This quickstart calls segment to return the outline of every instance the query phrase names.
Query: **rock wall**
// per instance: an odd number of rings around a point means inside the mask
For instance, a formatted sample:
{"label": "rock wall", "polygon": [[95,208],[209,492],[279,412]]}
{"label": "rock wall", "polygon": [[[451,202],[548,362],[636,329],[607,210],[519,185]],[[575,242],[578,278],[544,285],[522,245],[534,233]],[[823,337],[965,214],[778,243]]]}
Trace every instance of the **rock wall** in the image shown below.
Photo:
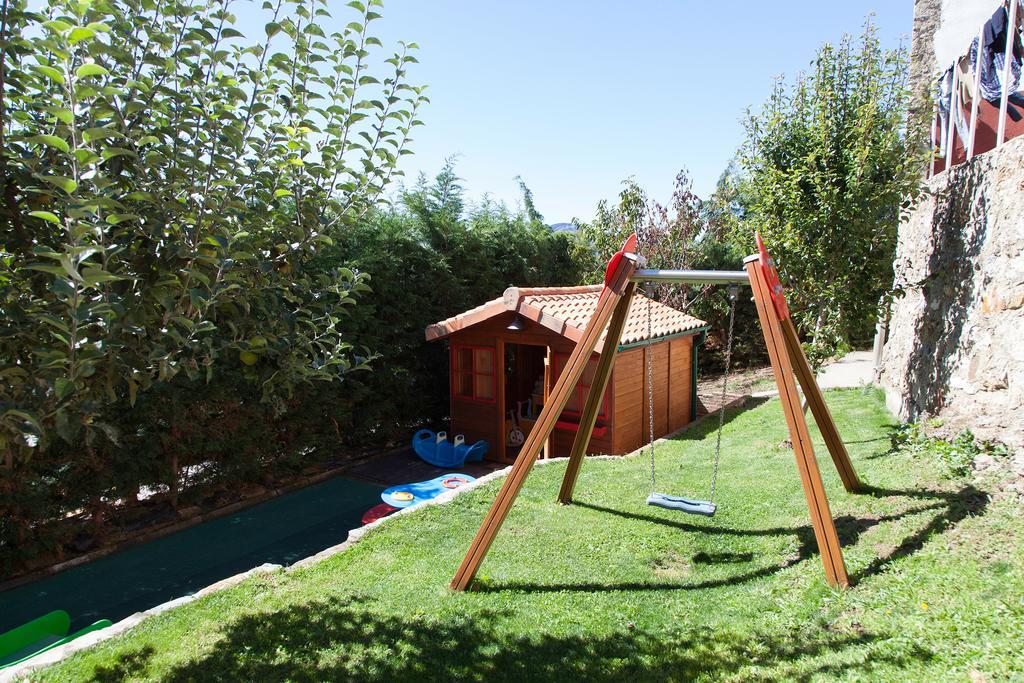
{"label": "rock wall", "polygon": [[[911,45],[910,87],[915,94],[924,94],[930,97],[933,86],[933,80],[939,69],[934,49],[935,35],[941,25],[942,19],[942,0],[915,0]],[[929,100],[928,115],[931,115],[931,104]]]}
{"label": "rock wall", "polygon": [[928,182],[928,194],[901,225],[895,265],[896,285],[905,289],[905,295],[894,303],[879,379],[891,410],[906,421],[940,416],[950,432],[969,426],[980,438],[997,440],[1024,453],[1024,137],[1018,137],[949,171],[938,174]]}

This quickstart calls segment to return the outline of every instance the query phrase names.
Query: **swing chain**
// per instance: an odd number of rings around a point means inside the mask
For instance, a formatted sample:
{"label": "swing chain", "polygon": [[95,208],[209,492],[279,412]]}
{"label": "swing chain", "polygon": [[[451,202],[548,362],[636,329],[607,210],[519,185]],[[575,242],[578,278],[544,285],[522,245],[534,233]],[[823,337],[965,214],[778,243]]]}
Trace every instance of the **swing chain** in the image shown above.
{"label": "swing chain", "polygon": [[[653,356],[652,352],[653,338],[652,305],[655,294],[655,285],[649,281],[645,286],[645,295],[647,299],[647,341],[646,345],[647,369],[649,440],[648,450],[650,461],[650,476],[652,494],[656,489],[654,410],[653,381]],[[685,313],[711,290],[713,285],[707,284],[697,295],[687,301],[680,312]],[[731,293],[733,288],[729,288]]]}
{"label": "swing chain", "polygon": [[729,285],[728,296],[730,303],[730,309],[725,360],[725,372],[723,378],[716,443],[714,455],[709,501],[713,503],[715,498],[721,448],[722,432],[724,424],[724,417],[726,408],[727,386],[731,368],[731,360],[734,332],[735,312],[740,288],[736,285]]}
{"label": "swing chain", "polygon": [[646,350],[647,362],[648,405],[649,427],[649,447],[651,489],[652,493],[656,490],[655,467],[655,448],[653,382],[653,363],[652,344],[653,336],[652,307],[653,287],[649,284],[647,294],[647,346]]}

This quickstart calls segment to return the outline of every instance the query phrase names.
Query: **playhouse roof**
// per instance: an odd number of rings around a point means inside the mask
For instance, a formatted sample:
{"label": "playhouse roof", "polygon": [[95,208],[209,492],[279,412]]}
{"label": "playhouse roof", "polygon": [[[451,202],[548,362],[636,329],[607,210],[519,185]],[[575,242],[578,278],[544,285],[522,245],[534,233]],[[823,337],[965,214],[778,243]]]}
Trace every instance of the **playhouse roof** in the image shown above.
{"label": "playhouse roof", "polygon": [[[506,312],[513,311],[574,341],[579,341],[586,325],[594,313],[602,285],[573,287],[508,288],[502,296],[458,315],[428,326],[425,331],[427,340],[436,340]],[[695,332],[706,326],[705,322],[666,305],[652,300],[637,291],[630,309],[620,343],[624,345],[689,332]],[[647,304],[651,305],[651,333],[648,334]]]}

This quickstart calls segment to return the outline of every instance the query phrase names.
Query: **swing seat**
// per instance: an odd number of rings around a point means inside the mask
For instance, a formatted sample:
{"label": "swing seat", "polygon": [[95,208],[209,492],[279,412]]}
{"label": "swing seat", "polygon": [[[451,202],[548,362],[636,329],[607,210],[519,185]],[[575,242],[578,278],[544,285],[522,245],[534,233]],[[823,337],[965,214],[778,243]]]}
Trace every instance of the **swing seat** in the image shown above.
{"label": "swing seat", "polygon": [[715,513],[716,509],[716,505],[709,501],[701,500],[669,495],[664,493],[652,492],[647,499],[647,504],[667,509],[681,511],[690,514],[702,515],[712,517]]}

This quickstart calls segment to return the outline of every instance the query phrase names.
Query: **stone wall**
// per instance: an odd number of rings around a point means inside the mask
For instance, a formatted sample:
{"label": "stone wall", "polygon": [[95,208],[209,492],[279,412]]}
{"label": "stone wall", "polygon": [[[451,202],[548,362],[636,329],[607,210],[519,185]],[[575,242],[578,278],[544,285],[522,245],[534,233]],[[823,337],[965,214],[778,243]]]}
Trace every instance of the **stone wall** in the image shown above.
{"label": "stone wall", "polygon": [[928,195],[901,225],[895,265],[896,285],[905,289],[905,296],[895,301],[879,379],[891,410],[904,420],[917,420],[932,416],[943,418],[944,428],[952,432],[968,426],[981,438],[998,440],[1024,453],[1024,137],[1018,137],[949,171],[940,173],[928,182]]}
{"label": "stone wall", "polygon": [[[914,93],[930,95],[933,88],[933,79],[939,70],[934,48],[935,35],[941,24],[942,15],[941,10],[942,4],[941,0],[916,0],[914,4],[914,17],[911,40],[911,49],[910,86]],[[931,115],[931,106],[928,106],[928,115]]]}

